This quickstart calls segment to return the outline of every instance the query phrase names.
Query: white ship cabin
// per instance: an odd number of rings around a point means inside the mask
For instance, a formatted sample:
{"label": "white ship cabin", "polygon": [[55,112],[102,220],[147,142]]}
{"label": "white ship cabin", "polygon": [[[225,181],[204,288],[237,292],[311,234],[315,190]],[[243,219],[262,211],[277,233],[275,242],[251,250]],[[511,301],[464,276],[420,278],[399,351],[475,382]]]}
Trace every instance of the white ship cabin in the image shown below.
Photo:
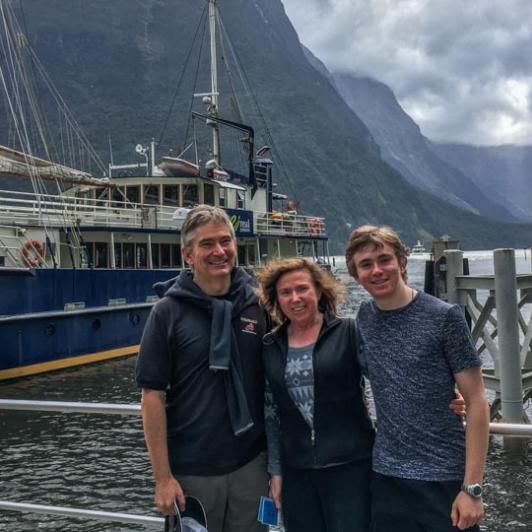
{"label": "white ship cabin", "polygon": [[[299,215],[296,211],[281,211],[283,196],[271,193],[271,161],[264,159],[255,162],[258,189],[253,196],[249,184],[240,184],[238,179],[225,180],[190,175],[168,176],[156,166],[152,176],[72,180],[73,186],[60,195],[55,195],[0,191],[0,267],[21,267],[135,268],[139,269],[180,268],[184,266],[178,232],[188,209],[200,203],[215,205],[226,209],[237,233],[239,264],[258,267],[275,258],[302,255],[317,258],[328,256],[327,241],[324,218]],[[275,196],[282,202],[278,212],[270,207]]]}

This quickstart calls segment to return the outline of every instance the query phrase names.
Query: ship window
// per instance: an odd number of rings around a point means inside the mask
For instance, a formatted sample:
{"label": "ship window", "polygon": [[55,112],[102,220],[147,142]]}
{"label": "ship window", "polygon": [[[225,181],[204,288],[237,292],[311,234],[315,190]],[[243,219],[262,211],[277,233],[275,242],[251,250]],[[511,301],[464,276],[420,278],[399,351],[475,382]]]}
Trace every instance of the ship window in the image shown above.
{"label": "ship window", "polygon": [[256,247],[255,243],[249,243],[247,246],[248,265],[256,265]]}
{"label": "ship window", "polygon": [[219,206],[221,207],[225,207],[226,205],[226,197],[225,192],[226,192],[224,188],[220,187],[219,192]]}
{"label": "ship window", "polygon": [[135,268],[135,243],[123,243],[123,268]]}
{"label": "ship window", "polygon": [[187,208],[191,208],[198,204],[199,200],[198,195],[198,186],[194,184],[187,185],[183,185],[183,207]]}
{"label": "ship window", "polygon": [[127,186],[126,191],[126,195],[129,202],[134,203],[140,203],[139,198],[140,200],[140,186],[136,185],[134,186]]}
{"label": "ship window", "polygon": [[172,254],[172,267],[179,268],[181,268],[182,261],[181,260],[181,247],[179,244],[175,244],[171,246]]}
{"label": "ship window", "polygon": [[92,266],[94,266],[94,244],[92,243],[86,243],[85,246],[86,259],[88,264]]}
{"label": "ship window", "polygon": [[237,208],[240,209],[244,209],[245,207],[245,196],[244,191],[237,190]]}
{"label": "ship window", "polygon": [[95,199],[99,202],[107,202],[109,199],[109,191],[107,188],[103,187],[98,187],[96,188],[95,189]]}
{"label": "ship window", "polygon": [[115,259],[115,268],[121,268],[122,266],[121,262],[122,254],[122,245],[119,243],[115,243],[114,245]]}
{"label": "ship window", "polygon": [[156,185],[148,185],[144,187],[144,199],[143,203],[146,205],[159,205],[159,187]]}
{"label": "ship window", "polygon": [[156,244],[152,243],[151,246],[152,258],[153,268],[159,268],[160,266],[159,244]]}
{"label": "ship window", "polygon": [[163,204],[175,207],[179,207],[179,187],[176,185],[163,185]]}
{"label": "ship window", "polygon": [[161,256],[161,268],[168,268],[171,266],[170,255],[170,244],[161,244],[160,248]]}
{"label": "ship window", "polygon": [[147,268],[147,244],[140,243],[136,245],[136,264],[137,268]]}
{"label": "ship window", "polygon": [[125,195],[124,190],[122,187],[119,187],[112,189],[112,193],[111,191],[113,202],[113,207],[119,208],[123,208],[124,207]]}
{"label": "ship window", "polygon": [[[77,198],[81,200],[92,199],[91,190],[89,189],[81,188],[77,190],[75,194]],[[79,203],[85,203],[83,201]]]}
{"label": "ship window", "polygon": [[214,205],[214,186],[211,184],[204,184],[204,203],[210,205]]}
{"label": "ship window", "polygon": [[238,263],[241,265],[245,265],[247,264],[246,259],[246,246],[244,245],[238,245]]}
{"label": "ship window", "polygon": [[108,247],[107,243],[103,242],[97,242],[95,244],[94,267],[97,268],[108,268]]}

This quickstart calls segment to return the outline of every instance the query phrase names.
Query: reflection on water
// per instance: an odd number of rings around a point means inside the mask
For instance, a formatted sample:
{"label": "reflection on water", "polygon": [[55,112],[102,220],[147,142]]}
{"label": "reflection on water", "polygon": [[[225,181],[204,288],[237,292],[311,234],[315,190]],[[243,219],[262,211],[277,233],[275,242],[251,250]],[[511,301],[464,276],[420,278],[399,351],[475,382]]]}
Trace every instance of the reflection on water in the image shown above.
{"label": "reflection on water", "polygon": [[[6,500],[158,516],[153,504],[152,480],[139,417],[133,416],[8,412],[0,411],[0,434],[1,468],[0,499]],[[134,358],[127,358],[0,384],[0,398],[109,402],[139,402],[139,394],[133,382]],[[530,493],[532,486],[532,455],[515,463],[503,450],[500,439],[494,439],[491,443],[486,478],[487,518],[481,530],[493,532],[529,530],[532,522],[532,507]],[[115,532],[145,530],[142,526],[112,524],[91,521],[0,511],[0,530],[32,531],[36,530],[97,532],[106,530]],[[418,289],[422,289],[424,265],[422,261],[412,259],[409,269],[410,282]],[[349,300],[344,306],[344,313],[353,314],[363,293],[350,281],[348,291]],[[489,273],[489,262],[482,257],[470,264],[473,273]],[[521,272],[530,272],[530,264],[523,260],[517,264]],[[339,276],[349,281],[338,257]]]}

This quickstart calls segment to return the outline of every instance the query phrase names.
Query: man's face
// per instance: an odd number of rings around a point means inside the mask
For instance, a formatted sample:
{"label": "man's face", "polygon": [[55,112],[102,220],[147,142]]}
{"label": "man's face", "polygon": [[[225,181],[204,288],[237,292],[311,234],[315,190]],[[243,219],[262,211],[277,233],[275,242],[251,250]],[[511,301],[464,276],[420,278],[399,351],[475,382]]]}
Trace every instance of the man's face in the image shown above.
{"label": "man's face", "polygon": [[406,267],[406,260],[404,260],[404,264],[400,264],[392,247],[386,244],[378,246],[372,244],[368,244],[355,253],[352,260],[356,269],[356,273],[355,278],[363,288],[367,290],[372,297],[376,299],[385,299],[395,295],[404,284],[402,274]]}
{"label": "man's face", "polygon": [[235,262],[236,252],[236,244],[231,232],[226,224],[211,222],[196,228],[191,251],[183,247],[183,255],[186,261],[194,269],[194,279],[200,286],[213,280],[231,276],[230,275]]}

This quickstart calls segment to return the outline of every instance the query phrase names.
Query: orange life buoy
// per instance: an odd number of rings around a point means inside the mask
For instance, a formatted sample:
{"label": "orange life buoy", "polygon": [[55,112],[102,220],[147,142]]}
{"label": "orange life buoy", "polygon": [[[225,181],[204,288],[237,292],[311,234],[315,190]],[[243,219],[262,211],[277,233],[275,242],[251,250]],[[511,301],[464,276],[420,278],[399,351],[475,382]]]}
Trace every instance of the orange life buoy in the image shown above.
{"label": "orange life buoy", "polygon": [[319,219],[315,218],[311,218],[309,221],[309,225],[311,233],[314,234],[319,234],[321,231],[321,223]]}
{"label": "orange life buoy", "polygon": [[22,249],[22,257],[25,264],[29,267],[34,268],[40,265],[44,262],[44,249],[42,243],[36,240],[31,239],[25,242]]}

